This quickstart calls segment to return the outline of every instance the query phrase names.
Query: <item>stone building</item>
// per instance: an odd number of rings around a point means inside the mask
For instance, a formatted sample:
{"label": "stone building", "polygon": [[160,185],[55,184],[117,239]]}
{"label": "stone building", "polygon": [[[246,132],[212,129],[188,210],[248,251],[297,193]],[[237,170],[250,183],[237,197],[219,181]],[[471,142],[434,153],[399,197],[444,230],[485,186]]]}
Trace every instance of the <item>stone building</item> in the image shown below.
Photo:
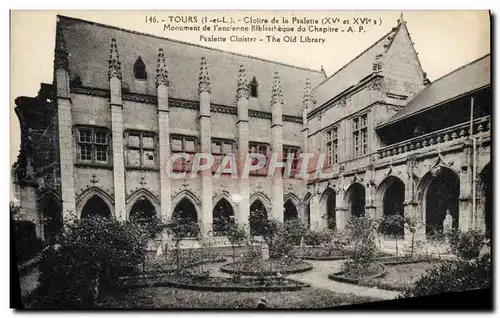
{"label": "stone building", "polygon": [[[220,233],[213,219],[232,216],[239,222],[248,224],[251,212],[261,208],[270,217],[282,220],[298,217],[317,230],[328,228],[343,230],[350,215],[369,215],[375,217],[398,213],[427,225],[426,233],[439,229],[449,209],[455,227],[489,229],[491,204],[490,123],[491,96],[489,55],[462,67],[431,84],[422,69],[405,22],[401,19],[391,31],[330,77],[318,71],[135,32],[58,15],[56,38],[53,84],[42,84],[37,98],[19,97],[16,102],[22,137],[21,150],[15,166],[15,181],[19,187],[21,211],[36,224],[37,234],[46,239],[55,236],[64,220],[73,216],[81,218],[94,214],[126,220],[136,215],[157,215],[167,219],[176,214],[197,223],[201,229],[199,238],[217,237]],[[244,154],[257,151],[269,158],[275,153],[327,153],[322,175],[312,179],[267,177],[268,166],[253,172],[250,178],[213,178],[212,174],[201,174],[199,178],[171,179],[165,168],[170,155],[181,152],[192,154],[199,152],[211,153],[220,159],[227,153]],[[174,164],[175,171],[192,171],[192,157]],[[470,121],[471,97],[475,103],[472,125]],[[397,229],[404,236],[406,229]]]}

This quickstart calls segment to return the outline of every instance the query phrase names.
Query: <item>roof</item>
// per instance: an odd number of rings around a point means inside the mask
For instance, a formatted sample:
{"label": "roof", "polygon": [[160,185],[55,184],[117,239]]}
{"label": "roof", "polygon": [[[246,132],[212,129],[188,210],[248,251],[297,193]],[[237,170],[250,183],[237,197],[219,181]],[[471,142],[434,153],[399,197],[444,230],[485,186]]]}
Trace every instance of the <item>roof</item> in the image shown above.
{"label": "roof", "polygon": [[453,71],[436,80],[413,98],[407,105],[378,127],[379,128],[437,106],[451,99],[458,97],[467,93],[484,87],[490,85],[490,66],[491,62],[490,53]]}
{"label": "roof", "polygon": [[69,67],[71,79],[79,75],[83,86],[105,89],[109,89],[108,72],[108,61],[112,38],[116,39],[121,64],[123,85],[134,92],[134,78],[133,67],[136,60],[140,55],[147,68],[148,95],[156,95],[155,84],[158,50],[163,48],[167,64],[170,86],[170,97],[187,100],[199,100],[198,86],[201,58],[205,56],[211,83],[211,103],[231,106],[236,105],[236,84],[240,65],[244,65],[247,72],[247,79],[250,80],[255,76],[259,84],[259,103],[251,103],[253,109],[270,112],[271,91],[274,72],[279,73],[284,99],[283,113],[286,115],[301,116],[303,89],[308,78],[313,86],[325,79],[324,74],[320,71],[289,65],[283,63],[220,50],[180,41],[118,28],[97,23],[58,15],[58,23],[62,28],[69,56]]}
{"label": "roof", "polygon": [[365,50],[355,57],[336,72],[317,86],[314,90],[314,94],[316,99],[316,105],[320,106],[350,87],[359,83],[364,78],[373,72],[373,64],[377,55],[385,52],[393,39],[401,24],[397,24],[399,26],[394,28]]}

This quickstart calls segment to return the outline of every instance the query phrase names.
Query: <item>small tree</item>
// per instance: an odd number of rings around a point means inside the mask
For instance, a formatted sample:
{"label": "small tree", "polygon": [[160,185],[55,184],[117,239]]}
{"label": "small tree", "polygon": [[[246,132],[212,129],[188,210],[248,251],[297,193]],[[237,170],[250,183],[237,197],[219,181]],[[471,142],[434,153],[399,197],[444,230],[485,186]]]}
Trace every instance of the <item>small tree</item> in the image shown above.
{"label": "small tree", "polygon": [[375,259],[376,248],[375,241],[375,233],[373,230],[372,219],[367,217],[359,217],[351,216],[351,217],[346,226],[346,233],[348,238],[352,245],[352,250],[349,256],[349,260],[345,264],[345,269],[348,271],[353,271],[366,272]]}
{"label": "small tree", "polygon": [[[244,227],[241,225],[233,221],[230,221],[225,224],[225,233],[227,238],[231,245],[232,249],[232,256],[233,264],[235,265],[236,263],[235,248],[245,242],[247,238],[247,234]],[[236,277],[236,271],[234,271],[234,277]]]}
{"label": "small tree", "polygon": [[379,226],[380,232],[384,233],[387,235],[389,235],[395,239],[396,249],[396,259],[398,256],[398,244],[399,230],[404,227],[404,221],[405,221],[403,216],[398,214],[393,214],[395,215],[388,215],[382,218],[380,224],[379,222]]}
{"label": "small tree", "polygon": [[[197,224],[190,219],[185,219],[174,215],[166,225],[167,232],[169,233],[173,240],[175,245],[176,265],[177,272],[180,272],[180,243],[182,239],[193,236],[197,234],[199,230]],[[183,215],[180,212],[179,215]]]}
{"label": "small tree", "polygon": [[413,258],[414,256],[415,250],[417,245],[427,244],[425,243],[427,242],[422,242],[421,240],[417,240],[417,233],[423,229],[424,225],[415,218],[413,217],[406,217],[408,218],[404,218],[404,220],[405,230],[406,230],[410,233],[411,237],[410,248],[410,257]]}
{"label": "small tree", "polygon": [[279,256],[276,252],[275,246],[279,238],[282,225],[280,222],[274,219],[266,219],[263,225],[263,231],[262,235],[264,240],[269,248],[269,255],[271,259],[275,259]]}
{"label": "small tree", "polygon": [[449,240],[451,249],[454,254],[461,258],[465,260],[470,260],[478,257],[482,249],[485,244],[485,235],[477,230],[470,230],[464,233],[459,230],[454,230],[451,234]]}

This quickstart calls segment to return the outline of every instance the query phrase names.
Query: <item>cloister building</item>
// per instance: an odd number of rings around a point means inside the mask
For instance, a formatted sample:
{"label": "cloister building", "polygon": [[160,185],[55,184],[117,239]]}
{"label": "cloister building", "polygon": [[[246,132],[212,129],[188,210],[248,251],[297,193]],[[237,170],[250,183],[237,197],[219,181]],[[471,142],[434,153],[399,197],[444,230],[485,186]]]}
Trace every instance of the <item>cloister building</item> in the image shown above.
{"label": "cloister building", "polygon": [[[465,230],[473,228],[489,231],[491,222],[491,106],[490,55],[480,58],[430,83],[420,63],[407,27],[403,19],[383,37],[328,78],[324,71],[313,70],[62,16],[58,16],[54,62],[54,82],[42,85],[37,97],[17,97],[16,110],[21,128],[21,150],[14,168],[14,177],[24,218],[33,222],[37,235],[45,239],[52,238],[71,215],[80,219],[94,214],[126,220],[137,214],[157,215],[167,219],[177,214],[199,224],[201,239],[220,235],[213,219],[233,216],[239,222],[247,224],[251,213],[257,209],[265,210],[268,216],[282,221],[292,218],[302,219],[316,230],[330,228],[342,231],[350,215],[379,217],[394,214],[418,220],[423,226],[420,234],[428,236],[441,229],[447,210],[453,218],[453,226]],[[169,178],[164,168],[169,157],[176,152],[207,152],[219,158],[229,153],[259,152],[269,157],[273,153],[326,153],[324,171],[331,176],[311,179],[268,177],[266,167],[251,174],[250,178],[215,178],[210,174],[180,180]],[[192,159],[176,162],[176,171],[191,171]],[[401,237],[409,233],[403,228],[398,230]]]}

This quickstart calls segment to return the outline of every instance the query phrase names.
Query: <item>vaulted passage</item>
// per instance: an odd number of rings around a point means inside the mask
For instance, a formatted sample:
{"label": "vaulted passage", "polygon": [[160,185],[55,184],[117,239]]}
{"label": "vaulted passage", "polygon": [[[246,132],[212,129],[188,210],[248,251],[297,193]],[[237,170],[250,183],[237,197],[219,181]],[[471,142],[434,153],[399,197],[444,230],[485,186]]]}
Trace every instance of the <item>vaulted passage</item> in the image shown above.
{"label": "vaulted passage", "polygon": [[152,203],[147,199],[143,197],[142,197],[135,202],[130,211],[130,219],[136,220],[143,221],[151,220],[156,214],[156,211]]}
{"label": "vaulted passage", "polygon": [[323,195],[324,196],[323,200],[325,201],[325,210],[324,212],[327,218],[327,221],[328,229],[334,230],[336,227],[336,215],[335,211],[336,207],[336,196],[335,191],[330,188],[328,188]]}
{"label": "vaulted passage", "polygon": [[102,198],[97,195],[95,195],[89,199],[83,208],[81,213],[81,217],[82,219],[90,217],[98,217],[109,218],[111,217],[111,213],[109,207]]}
{"label": "vaulted passage", "polygon": [[285,222],[289,220],[296,219],[298,218],[298,212],[295,206],[291,200],[289,199],[285,202],[284,207],[284,214],[283,221]]}
{"label": "vaulted passage", "polygon": [[215,206],[213,210],[213,236],[220,236],[225,235],[227,229],[230,224],[234,223],[234,212],[232,207],[230,203],[226,199],[222,198]]}
{"label": "vaulted passage", "polygon": [[53,197],[49,197],[48,199],[44,200],[43,205],[42,211],[43,219],[43,236],[46,241],[50,241],[56,238],[57,234],[59,234],[62,229],[63,225],[62,216],[61,206],[59,202]]}
{"label": "vaulted passage", "polygon": [[459,204],[458,200],[459,194],[459,179],[457,175],[449,169],[443,168],[439,168],[436,173],[435,176],[431,179],[426,191],[425,201],[426,207],[426,234],[428,238],[443,232],[443,223],[448,210],[452,218],[452,228],[458,228],[459,213]]}
{"label": "vaulted passage", "polygon": [[198,222],[197,216],[197,212],[195,207],[193,203],[187,198],[183,198],[176,206],[173,213],[173,217],[179,218],[181,223],[185,224],[190,230],[190,235],[188,235],[193,237],[197,235],[199,230],[197,220]]}
{"label": "vaulted passage", "polygon": [[255,200],[250,207],[250,214],[249,219],[250,231],[251,235],[256,236],[260,236],[264,233],[265,229],[265,222],[268,216],[267,211],[264,206],[260,200]]}
{"label": "vaulted passage", "polygon": [[354,183],[354,184],[350,186],[346,193],[347,199],[347,205],[352,216],[360,217],[365,215],[365,189],[362,185],[358,183]]}
{"label": "vaulted passage", "polygon": [[[401,216],[402,221],[404,217],[404,208],[405,186],[403,182],[399,178],[393,177],[389,177],[382,183],[381,187],[386,187],[383,197],[383,211],[384,217],[392,216],[397,215]],[[392,222],[387,225],[389,226],[384,227],[384,234],[392,237],[396,236],[400,238],[404,238],[404,222]]]}

